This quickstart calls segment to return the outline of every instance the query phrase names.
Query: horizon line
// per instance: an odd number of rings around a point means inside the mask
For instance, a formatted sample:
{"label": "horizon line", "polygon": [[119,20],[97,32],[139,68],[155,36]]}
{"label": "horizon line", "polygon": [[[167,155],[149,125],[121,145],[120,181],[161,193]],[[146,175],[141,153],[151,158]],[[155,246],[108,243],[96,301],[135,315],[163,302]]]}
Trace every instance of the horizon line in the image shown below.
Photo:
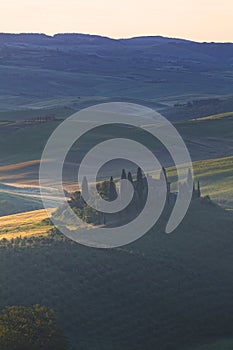
{"label": "horizon line", "polygon": [[190,42],[199,43],[205,43],[212,44],[210,43],[223,44],[233,44],[233,42],[231,41],[202,41],[196,40],[180,37],[174,37],[166,36],[159,34],[138,35],[134,36],[124,37],[115,38],[110,36],[99,34],[84,33],[78,32],[58,32],[51,34],[43,32],[0,32],[0,35],[6,35],[4,34],[11,35],[43,35],[50,38],[53,38],[58,35],[80,35],[104,38],[116,41],[127,40],[137,39],[144,38],[160,38]]}

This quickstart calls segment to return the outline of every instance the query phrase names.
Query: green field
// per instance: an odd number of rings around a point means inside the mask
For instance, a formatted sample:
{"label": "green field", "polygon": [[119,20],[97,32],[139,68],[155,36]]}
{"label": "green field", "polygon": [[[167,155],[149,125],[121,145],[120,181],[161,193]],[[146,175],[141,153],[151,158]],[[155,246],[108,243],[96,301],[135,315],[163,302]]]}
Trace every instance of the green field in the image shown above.
{"label": "green field", "polygon": [[[184,350],[231,350],[232,322],[232,287],[232,233],[233,211],[224,209],[205,199],[200,199],[192,202],[190,209],[181,225],[170,235],[165,235],[164,230],[171,207],[166,209],[157,225],[141,239],[128,246],[111,250],[90,249],[67,240],[56,232],[48,233],[51,228],[47,222],[41,222],[46,216],[44,210],[0,218],[1,233],[0,253],[0,307],[25,304],[29,306],[38,303],[51,307],[57,311],[59,322],[72,343],[72,350],[92,350],[97,348],[104,350],[135,349]],[[176,123],[178,129],[186,141],[194,160],[195,180],[200,180],[203,196],[208,195],[215,201],[227,208],[233,208],[233,193],[232,118],[225,115],[225,117]],[[0,126],[4,148],[0,148],[1,165],[0,170],[1,182],[36,186],[40,155],[47,139],[59,121],[31,126],[19,125],[16,131],[14,124]],[[0,196],[5,201],[10,194],[10,201],[25,211],[34,199],[2,192]],[[74,161],[78,152],[85,152],[93,141],[90,134],[82,145],[75,145],[70,159]],[[176,181],[175,170],[169,166],[168,173],[171,181]],[[102,138],[101,132],[94,137],[94,142]],[[140,131],[137,135],[143,142],[144,136]],[[124,136],[129,135],[133,130],[127,129]],[[155,145],[162,151],[161,145]]]}
{"label": "green field", "polygon": [[[78,34],[63,34],[51,36],[36,34],[13,35],[0,33],[0,312],[9,305],[33,307],[36,303],[55,310],[58,324],[70,342],[69,350],[233,350],[233,237],[232,233],[233,221],[233,43],[201,43],[158,36],[116,40],[103,37]],[[193,196],[189,209],[179,226],[170,235],[164,232],[174,206],[176,194],[171,194],[157,223],[142,237],[130,244],[113,249],[97,249],[84,246],[67,238],[53,226],[50,217],[56,209],[59,193],[54,194],[50,186],[56,187],[55,179],[43,192],[49,203],[49,211],[43,209],[38,178],[42,152],[51,134],[67,117],[84,108],[105,102],[129,102],[149,107],[163,114],[178,130],[189,150],[193,164],[195,183],[200,182],[202,197]],[[66,191],[78,191],[78,165],[90,148],[107,139],[119,137],[133,139],[149,148],[167,170],[173,193],[177,191],[177,173],[171,158],[163,145],[140,128],[122,127],[118,124],[90,132],[73,145],[66,158],[63,170],[63,180]],[[39,329],[36,335],[15,317],[13,327],[14,337],[8,336],[3,327],[0,318],[0,350],[4,346],[2,339],[5,335],[16,344],[10,350],[28,349],[32,347],[25,339],[40,337],[44,342],[43,323],[30,318],[29,322]],[[135,175],[136,167],[119,159],[101,168],[98,181],[109,179],[111,175],[118,180],[123,167]],[[89,216],[89,208],[83,206],[83,201],[78,196],[72,201],[74,211],[90,219],[88,235],[96,232],[96,226],[91,224],[96,215]],[[159,127],[154,121],[142,116],[141,125],[150,128]],[[136,216],[140,206],[140,187],[136,185]],[[22,329],[26,336],[18,347],[16,340]],[[111,221],[103,215],[96,225]],[[67,212],[60,207],[60,219],[66,217]],[[110,227],[106,224],[105,235],[109,234]],[[110,150],[106,149],[102,154],[107,156]],[[139,230],[133,223],[132,230]],[[152,167],[151,175],[157,175]],[[7,326],[12,322],[5,318]]]}
{"label": "green field", "polygon": [[[3,123],[0,124],[0,160],[2,164],[18,163],[24,161],[39,159],[45,144],[49,136],[59,123],[59,121],[50,122],[32,125],[27,123],[15,122],[8,123],[7,121],[18,119],[32,119],[39,116],[46,116],[49,112],[48,105],[53,101],[49,100],[44,102],[44,109],[34,110],[28,109],[26,116],[23,111],[0,112]],[[177,122],[175,125],[187,144],[193,159],[193,160],[208,159],[232,155],[233,149],[233,126],[232,113],[228,113],[206,118]],[[71,115],[76,110],[80,108],[86,107],[94,102],[107,102],[103,98],[95,99],[84,98],[76,103],[72,98],[69,105],[72,107],[57,107],[57,110],[52,110],[59,118]],[[149,105],[149,101],[126,99],[128,101]],[[87,143],[92,141],[93,135],[91,139],[87,139]],[[53,103],[57,103],[55,99]],[[142,125],[144,124],[142,117]],[[115,136],[114,132],[111,136]],[[15,151],[17,148],[17,155]]]}
{"label": "green field", "polygon": [[[233,156],[231,157],[220,158],[214,159],[197,161],[193,163],[194,173],[194,178],[196,182],[199,180],[201,185],[202,195],[204,196],[209,195],[213,201],[215,201],[220,205],[226,208],[233,208]],[[176,169],[173,167],[168,169],[168,175],[171,181],[176,185]]]}
{"label": "green field", "polygon": [[205,117],[200,118],[196,118],[196,120],[203,120],[201,121],[207,120],[211,120],[223,118],[232,118],[233,116],[233,112],[226,112],[228,113],[223,113],[212,115]]}
{"label": "green field", "polygon": [[42,203],[40,199],[38,198],[31,197],[18,194],[7,193],[0,190],[0,217],[6,215],[14,214],[22,212],[26,212],[31,210],[38,209],[42,208]]}
{"label": "green field", "polygon": [[203,161],[195,162],[194,167],[195,177],[201,181],[203,191],[203,195],[208,195],[215,201],[221,205],[227,208],[233,208],[233,157],[228,157],[224,158]]}
{"label": "green field", "polygon": [[[232,176],[233,162],[232,158],[233,150],[233,120],[230,113],[196,120],[185,121],[176,123],[175,125],[186,143],[191,155],[193,161],[196,180],[201,180],[202,191],[203,195],[210,195],[213,200],[227,208],[232,208],[233,204],[232,187]],[[1,163],[0,170],[0,181],[3,183],[38,185],[38,177],[39,161],[44,147],[48,138],[54,129],[59,125],[60,121],[55,121],[30,125],[22,123],[4,123],[0,125],[0,159]],[[74,182],[72,170],[75,165],[88,149],[97,142],[106,138],[119,136],[132,137],[139,141],[144,142],[155,151],[159,151],[160,160],[165,161],[165,166],[169,167],[170,163],[167,161],[165,149],[157,142],[151,145],[151,140],[144,135],[141,131],[136,131],[130,128],[124,130],[117,128],[103,135],[101,130],[97,133],[88,135],[83,139],[81,144],[75,144],[69,154],[69,167],[65,168],[65,173],[67,182]],[[107,172],[108,176],[112,175],[116,177],[120,176],[118,166],[111,165]],[[11,200],[21,207],[19,200],[24,204],[27,198],[18,198]],[[172,181],[175,181],[175,172],[171,169],[169,173]],[[27,205],[29,209],[35,209],[30,199]]]}
{"label": "green field", "polygon": [[0,240],[5,239],[10,240],[19,237],[24,238],[22,237],[27,237],[44,235],[48,235],[49,231],[52,227],[44,220],[48,218],[48,215],[44,208],[41,210],[28,211],[23,213],[12,215],[0,217]]}
{"label": "green field", "polygon": [[[72,343],[72,350],[92,350],[97,347],[104,350],[132,349],[189,350],[193,344],[199,345],[193,350],[212,349],[197,344],[215,344],[210,335],[218,334],[219,338],[228,338],[232,331],[232,313],[228,311],[233,307],[232,300],[232,214],[204,200],[193,201],[190,211],[180,226],[175,232],[169,235],[163,233],[170,209],[166,211],[155,228],[139,240],[130,245],[110,250],[92,249],[73,243],[59,235],[46,235],[40,238],[28,237],[10,242],[5,240],[0,242],[0,285],[0,309],[6,305],[31,305],[39,303],[56,310],[59,322]],[[9,219],[13,231],[16,224]],[[3,224],[7,225],[6,218],[2,218]]]}

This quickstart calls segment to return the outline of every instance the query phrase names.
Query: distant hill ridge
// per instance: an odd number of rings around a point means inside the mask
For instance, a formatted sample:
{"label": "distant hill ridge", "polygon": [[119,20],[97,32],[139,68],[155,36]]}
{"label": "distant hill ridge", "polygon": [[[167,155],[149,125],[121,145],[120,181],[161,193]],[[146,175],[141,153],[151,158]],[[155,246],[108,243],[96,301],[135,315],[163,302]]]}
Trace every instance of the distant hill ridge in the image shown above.
{"label": "distant hill ridge", "polygon": [[159,36],[138,37],[126,39],[113,39],[96,35],[68,33],[51,36],[44,34],[14,34],[0,33],[0,96],[9,96],[41,98],[68,96],[86,96],[123,97],[152,100],[163,96],[192,95],[217,95],[232,94],[233,78],[233,43],[200,43],[182,39],[170,38]]}
{"label": "distant hill ridge", "polygon": [[47,43],[48,41],[52,42],[69,39],[78,42],[98,42],[109,41],[121,43],[142,44],[165,43],[188,43],[205,44],[214,45],[212,44],[221,45],[229,45],[233,44],[228,42],[197,42],[190,40],[181,38],[177,38],[167,37],[159,35],[151,36],[141,36],[126,38],[122,38],[116,39],[105,36],[88,34],[78,33],[59,33],[52,35],[41,33],[6,33],[2,32],[0,35],[0,41],[22,42],[29,43],[33,41],[42,42]]}
{"label": "distant hill ridge", "polygon": [[214,44],[218,45],[223,44],[228,45],[233,43],[225,42],[197,42],[192,40],[180,38],[166,37],[167,36],[157,35],[139,36],[127,38],[122,38],[116,39],[109,37],[100,35],[77,33],[59,33],[52,35],[41,33],[8,33],[0,32],[0,40],[21,41],[29,42],[32,40],[48,41],[47,40],[53,41],[70,38],[76,41],[91,41],[89,40],[104,41],[102,40],[117,42],[121,43],[124,42],[138,44],[142,44],[146,43],[148,44],[152,44],[156,42],[160,43],[169,42],[185,43],[208,44],[212,45]]}

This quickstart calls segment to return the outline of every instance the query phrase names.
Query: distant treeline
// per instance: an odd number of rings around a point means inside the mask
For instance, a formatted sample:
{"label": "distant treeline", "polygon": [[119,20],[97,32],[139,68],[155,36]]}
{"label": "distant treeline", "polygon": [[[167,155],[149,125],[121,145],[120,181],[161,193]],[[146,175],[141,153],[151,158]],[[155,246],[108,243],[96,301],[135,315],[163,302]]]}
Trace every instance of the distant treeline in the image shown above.
{"label": "distant treeline", "polygon": [[205,117],[216,114],[231,112],[233,111],[233,97],[222,99],[217,98],[209,99],[202,99],[190,101],[184,104],[180,103],[175,103],[174,107],[163,110],[162,113],[164,116],[172,120],[183,120],[193,118],[198,118]]}

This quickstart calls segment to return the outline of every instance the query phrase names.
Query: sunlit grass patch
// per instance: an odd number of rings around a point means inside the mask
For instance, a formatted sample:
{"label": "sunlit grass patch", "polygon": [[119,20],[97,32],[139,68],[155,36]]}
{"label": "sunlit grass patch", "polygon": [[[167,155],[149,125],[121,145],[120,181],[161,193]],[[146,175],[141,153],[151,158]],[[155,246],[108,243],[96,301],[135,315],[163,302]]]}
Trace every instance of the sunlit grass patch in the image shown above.
{"label": "sunlit grass patch", "polygon": [[[0,217],[0,239],[10,239],[18,237],[26,237],[38,235],[47,235],[52,226],[48,223],[42,221],[48,218],[48,214],[47,214],[46,210],[42,209],[43,210],[37,210],[18,214]],[[51,209],[50,212],[51,214],[54,209]]]}
{"label": "sunlit grass patch", "polygon": [[[233,208],[233,156],[221,158],[197,161],[193,163],[194,173],[194,178],[197,183],[198,179],[200,181],[202,194],[203,196],[209,195],[211,199],[215,201],[219,204],[227,208]],[[168,174],[170,181],[174,183],[173,185],[173,189],[175,188],[177,180],[177,173],[175,167],[168,168]]]}

